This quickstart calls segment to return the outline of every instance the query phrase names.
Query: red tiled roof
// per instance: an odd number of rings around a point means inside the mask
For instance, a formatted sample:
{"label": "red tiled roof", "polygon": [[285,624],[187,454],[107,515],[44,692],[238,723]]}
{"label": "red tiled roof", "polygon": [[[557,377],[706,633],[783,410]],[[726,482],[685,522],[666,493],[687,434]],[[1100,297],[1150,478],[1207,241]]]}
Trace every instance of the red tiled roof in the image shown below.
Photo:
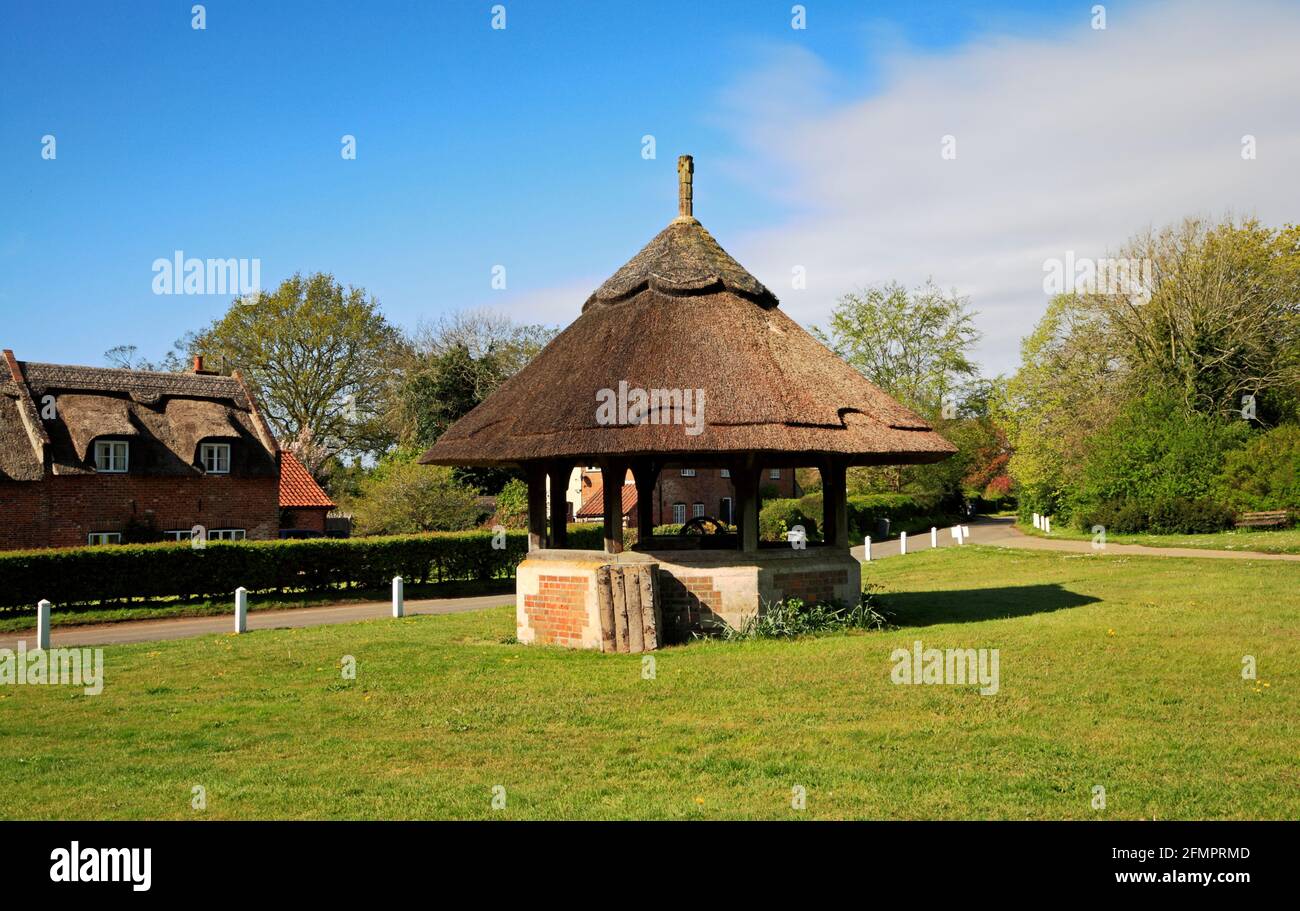
{"label": "red tiled roof", "polygon": [[280,457],[279,503],[281,508],[299,508],[312,507],[333,508],[335,505],[312,477],[304,465],[289,450],[281,450]]}
{"label": "red tiled roof", "polygon": [[[575,518],[602,518],[604,513],[603,496],[603,484],[601,480],[593,478],[591,486]],[[625,483],[622,487],[622,513],[626,516],[634,514],[637,506],[637,493],[635,485]]]}

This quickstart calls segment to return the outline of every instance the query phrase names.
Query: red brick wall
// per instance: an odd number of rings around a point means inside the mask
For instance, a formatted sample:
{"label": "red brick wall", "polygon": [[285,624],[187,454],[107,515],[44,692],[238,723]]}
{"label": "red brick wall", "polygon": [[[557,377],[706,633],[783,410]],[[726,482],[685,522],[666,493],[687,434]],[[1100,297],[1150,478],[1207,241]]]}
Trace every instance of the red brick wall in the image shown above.
{"label": "red brick wall", "polygon": [[539,593],[524,595],[524,606],[529,625],[535,631],[535,643],[580,647],[584,630],[589,623],[585,602],[588,583],[586,576],[540,575],[539,580]]}
{"label": "red brick wall", "polygon": [[690,576],[677,576],[661,570],[658,575],[662,614],[666,630],[666,641],[677,642],[687,640],[690,631],[710,628],[720,622],[716,612],[721,608],[721,593],[716,589],[713,577],[708,575]]}
{"label": "red brick wall", "polygon": [[287,508],[282,512],[281,527],[287,529],[311,530],[324,533],[328,509],[320,508]]}
{"label": "red brick wall", "polygon": [[209,529],[244,528],[248,539],[275,539],[279,533],[278,478],[203,477],[199,478],[115,476],[101,474],[81,476],[47,476],[43,481],[23,482],[0,481],[0,549],[85,546],[89,532],[122,532],[130,521],[149,522],[159,531],[189,529],[198,523]]}
{"label": "red brick wall", "polygon": [[777,593],[777,598],[799,598],[806,603],[829,602],[835,597],[835,586],[847,584],[847,570],[821,570],[819,571],[798,571],[790,573],[776,573],[773,577],[773,586]]}

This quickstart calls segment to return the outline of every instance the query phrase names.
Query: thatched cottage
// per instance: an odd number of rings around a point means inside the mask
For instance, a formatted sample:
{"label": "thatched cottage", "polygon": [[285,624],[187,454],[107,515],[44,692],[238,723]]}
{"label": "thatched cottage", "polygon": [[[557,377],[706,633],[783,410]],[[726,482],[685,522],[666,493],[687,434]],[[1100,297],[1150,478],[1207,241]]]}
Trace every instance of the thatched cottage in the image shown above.
{"label": "thatched cottage", "polygon": [[[24,362],[5,349],[0,364],[0,549],[79,546],[139,540],[188,540],[195,526],[202,526],[209,540],[274,539],[281,533],[282,515],[292,521],[323,521],[330,501],[290,454],[282,452],[250,392],[239,376],[222,376],[206,370],[198,358],[193,373],[169,373]],[[290,478],[281,478],[287,460]]]}

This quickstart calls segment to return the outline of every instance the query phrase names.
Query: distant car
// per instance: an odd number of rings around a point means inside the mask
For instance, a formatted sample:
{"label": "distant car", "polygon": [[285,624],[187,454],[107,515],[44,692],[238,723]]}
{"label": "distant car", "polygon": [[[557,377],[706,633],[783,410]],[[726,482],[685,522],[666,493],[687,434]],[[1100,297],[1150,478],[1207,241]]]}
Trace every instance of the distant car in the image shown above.
{"label": "distant car", "polygon": [[308,529],[281,529],[279,532],[279,539],[324,538],[324,534],[320,531]]}

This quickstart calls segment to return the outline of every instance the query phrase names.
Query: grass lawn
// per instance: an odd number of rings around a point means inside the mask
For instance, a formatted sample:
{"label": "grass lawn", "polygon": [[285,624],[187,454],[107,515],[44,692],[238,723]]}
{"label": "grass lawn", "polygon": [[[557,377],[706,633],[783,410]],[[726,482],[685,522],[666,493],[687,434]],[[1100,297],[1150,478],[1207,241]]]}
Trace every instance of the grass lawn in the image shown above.
{"label": "grass lawn", "polygon": [[[880,561],[865,569],[901,628],[790,641],[698,642],[657,652],[655,679],[642,679],[642,658],[515,645],[510,609],[107,648],[105,690],[93,698],[72,687],[0,686],[0,815],[45,818],[1064,818],[1300,818],[1300,566],[1280,562],[1136,558],[1015,551],[969,546]],[[918,639],[926,646],[1000,649],[1000,693],[982,697],[973,686],[891,684],[889,653]],[[1241,679],[1242,655],[1257,658],[1260,683]],[[356,656],[357,679],[340,679],[344,655]],[[1106,810],[1090,808],[1093,785],[1106,788]],[[206,788],[207,810],[190,809],[195,785]],[[806,811],[790,808],[795,785],[807,789]],[[505,788],[506,808],[490,807],[495,785]]]}
{"label": "grass lawn", "polygon": [[[1107,532],[1107,543],[1134,544],[1156,547],[1172,547],[1246,551],[1268,553],[1300,554],[1300,526],[1290,528],[1266,530],[1244,529],[1205,534],[1151,534],[1147,533],[1121,534]],[[1062,525],[1054,526],[1050,536],[1074,540],[1092,540],[1092,534]],[[1018,529],[1029,535],[1048,537],[1029,523],[1018,523]]]}
{"label": "grass lawn", "polygon": [[[225,615],[233,613],[233,591],[230,596],[220,599],[167,599],[145,600],[127,605],[58,605],[51,613],[51,628],[80,626],[128,620],[144,620]],[[283,592],[250,593],[248,601],[249,612],[289,609],[351,603],[381,602],[391,600],[391,587],[379,589],[346,588],[306,593]],[[404,590],[405,600],[463,597],[503,593],[512,596],[514,591],[514,579],[483,581],[456,581],[407,586]],[[35,630],[37,610],[33,607],[0,609],[0,634]]]}

